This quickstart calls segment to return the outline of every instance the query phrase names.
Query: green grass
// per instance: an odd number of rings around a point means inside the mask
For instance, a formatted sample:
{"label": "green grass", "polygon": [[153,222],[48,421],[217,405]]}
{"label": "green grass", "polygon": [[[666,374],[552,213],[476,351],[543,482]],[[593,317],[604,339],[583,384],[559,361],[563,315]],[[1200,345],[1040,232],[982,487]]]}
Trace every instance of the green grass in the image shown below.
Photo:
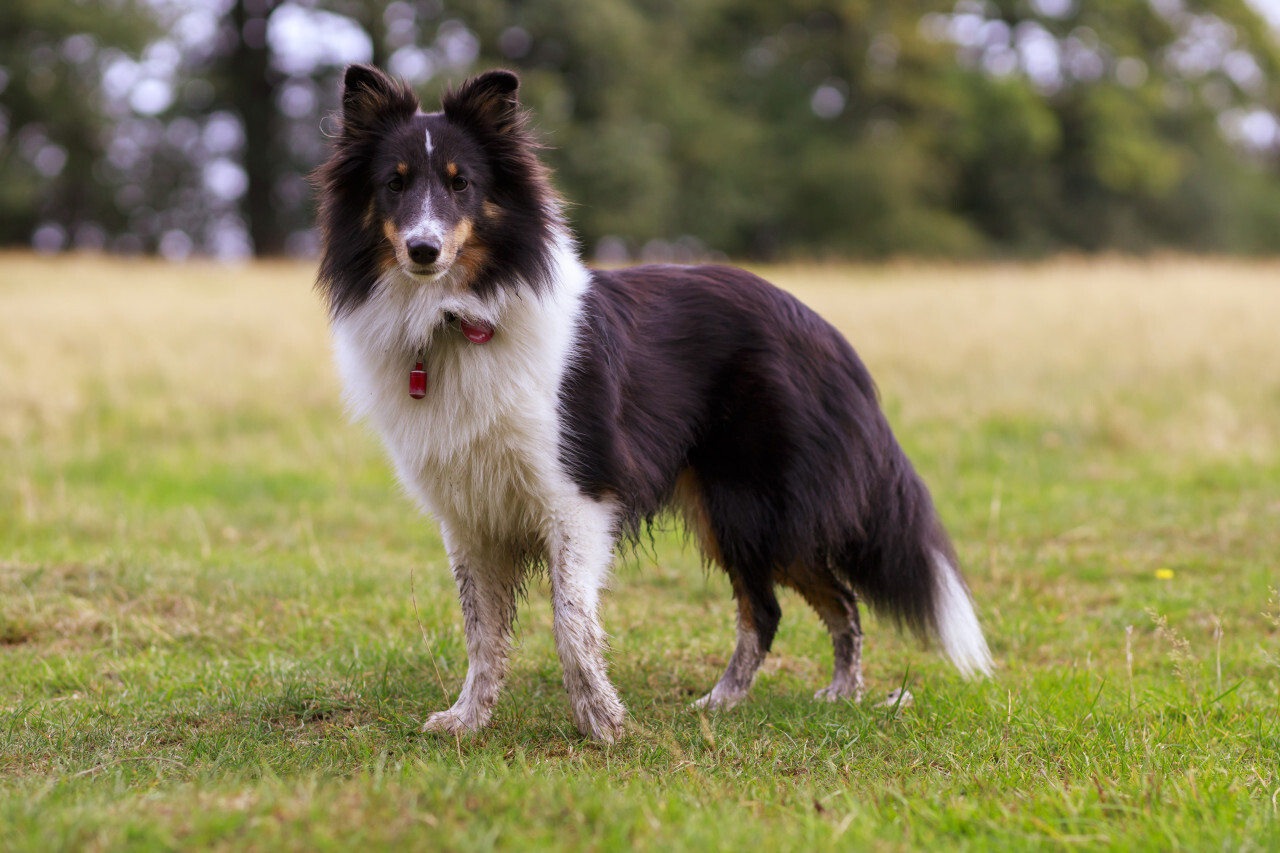
{"label": "green grass", "polygon": [[[1280,848],[1280,603],[1269,588],[1280,585],[1280,292],[1274,266],[1191,261],[1062,263],[1038,267],[785,269],[769,272],[843,327],[876,374],[898,434],[931,486],[955,538],[1000,670],[992,680],[965,683],[937,655],[867,619],[867,704],[815,705],[808,697],[827,680],[831,652],[817,618],[788,593],[780,635],[747,704],[706,717],[686,707],[716,680],[733,646],[733,608],[725,578],[704,572],[675,529],[620,562],[605,610],[615,681],[631,713],[631,733],[611,748],[585,741],[575,732],[558,675],[545,584],[534,585],[522,613],[513,671],[490,730],[460,741],[417,733],[425,712],[445,707],[466,673],[460,618],[438,535],[397,490],[375,439],[344,419],[307,267],[268,264],[243,269],[6,256],[0,297],[0,849],[633,849],[1275,849]],[[907,709],[873,707],[904,682],[917,700]]]}

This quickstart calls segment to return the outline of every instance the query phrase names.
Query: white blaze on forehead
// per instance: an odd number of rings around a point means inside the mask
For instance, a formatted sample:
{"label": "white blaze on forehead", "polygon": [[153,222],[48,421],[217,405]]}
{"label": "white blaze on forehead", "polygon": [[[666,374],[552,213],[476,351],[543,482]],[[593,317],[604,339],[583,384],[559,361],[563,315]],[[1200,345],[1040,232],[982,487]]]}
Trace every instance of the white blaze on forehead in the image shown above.
{"label": "white blaze on forehead", "polygon": [[424,130],[425,144],[425,148],[428,155],[431,155],[433,151],[433,142],[429,130]]}

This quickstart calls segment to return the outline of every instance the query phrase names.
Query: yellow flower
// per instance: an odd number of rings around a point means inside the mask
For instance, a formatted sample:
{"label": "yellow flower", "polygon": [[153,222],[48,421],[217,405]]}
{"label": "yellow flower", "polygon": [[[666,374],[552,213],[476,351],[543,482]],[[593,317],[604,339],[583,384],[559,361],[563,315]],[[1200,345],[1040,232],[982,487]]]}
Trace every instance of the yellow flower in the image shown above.
{"label": "yellow flower", "polygon": [[1163,580],[1171,580],[1174,576],[1174,570],[1167,568],[1160,568],[1155,571],[1155,578]]}

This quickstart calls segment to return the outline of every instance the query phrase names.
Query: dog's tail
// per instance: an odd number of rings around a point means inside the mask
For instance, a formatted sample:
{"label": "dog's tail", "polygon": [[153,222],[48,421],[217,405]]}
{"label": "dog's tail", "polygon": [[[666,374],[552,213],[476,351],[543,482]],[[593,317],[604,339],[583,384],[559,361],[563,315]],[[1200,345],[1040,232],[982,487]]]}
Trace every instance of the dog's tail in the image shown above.
{"label": "dog's tail", "polygon": [[965,677],[991,674],[993,662],[949,538],[937,514],[928,490],[896,442],[865,517],[844,558],[835,561],[855,588],[878,612],[887,613],[926,640],[932,639]]}

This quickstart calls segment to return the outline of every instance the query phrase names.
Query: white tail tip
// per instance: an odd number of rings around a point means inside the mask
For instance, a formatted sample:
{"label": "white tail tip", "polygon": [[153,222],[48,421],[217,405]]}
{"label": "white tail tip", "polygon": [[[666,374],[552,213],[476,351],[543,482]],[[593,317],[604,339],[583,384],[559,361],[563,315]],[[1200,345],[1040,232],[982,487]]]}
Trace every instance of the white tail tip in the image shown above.
{"label": "white tail tip", "polygon": [[956,570],[941,554],[935,553],[938,586],[935,619],[938,640],[944,653],[965,678],[990,675],[994,665],[971,599]]}

